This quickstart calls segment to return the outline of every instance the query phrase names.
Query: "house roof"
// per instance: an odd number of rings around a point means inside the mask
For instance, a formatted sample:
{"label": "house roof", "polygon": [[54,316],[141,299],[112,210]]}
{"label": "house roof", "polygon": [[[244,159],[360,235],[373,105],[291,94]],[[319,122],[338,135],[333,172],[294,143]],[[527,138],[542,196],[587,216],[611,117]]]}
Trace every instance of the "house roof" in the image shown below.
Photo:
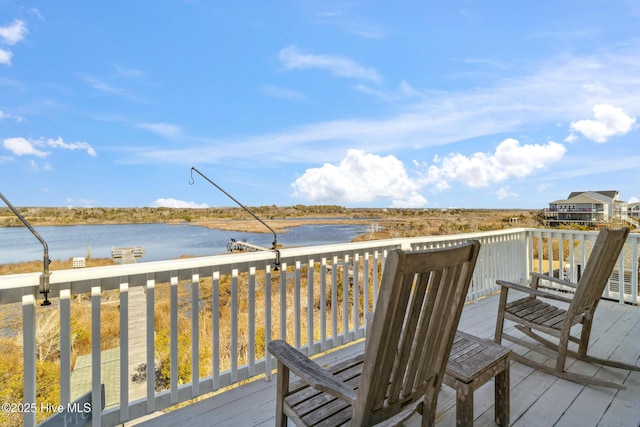
{"label": "house roof", "polygon": [[610,199],[614,199],[618,194],[618,190],[610,190],[606,191],[586,191],[574,192],[570,193],[568,199],[570,199],[581,194],[588,193],[596,193],[606,197]]}
{"label": "house roof", "polygon": [[589,196],[583,193],[575,193],[576,195],[565,200],[557,200],[550,203],[553,204],[561,204],[559,203],[565,204],[570,203],[574,204],[595,203],[601,203],[604,201],[598,198]]}

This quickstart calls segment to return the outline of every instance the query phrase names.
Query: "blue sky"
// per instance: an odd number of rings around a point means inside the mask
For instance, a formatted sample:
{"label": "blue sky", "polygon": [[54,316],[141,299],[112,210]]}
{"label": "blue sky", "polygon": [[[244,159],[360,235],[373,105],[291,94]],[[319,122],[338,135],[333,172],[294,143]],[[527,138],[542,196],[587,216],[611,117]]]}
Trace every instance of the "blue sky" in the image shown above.
{"label": "blue sky", "polygon": [[541,208],[578,190],[619,190],[621,199],[634,202],[640,197],[640,4],[636,1],[441,1],[295,1],[267,2],[155,1],[65,2],[0,0],[0,190],[15,206],[93,206],[116,207],[169,206],[228,206],[234,204],[199,177],[189,186],[190,166],[195,166],[246,205],[336,204],[349,207],[394,207]]}

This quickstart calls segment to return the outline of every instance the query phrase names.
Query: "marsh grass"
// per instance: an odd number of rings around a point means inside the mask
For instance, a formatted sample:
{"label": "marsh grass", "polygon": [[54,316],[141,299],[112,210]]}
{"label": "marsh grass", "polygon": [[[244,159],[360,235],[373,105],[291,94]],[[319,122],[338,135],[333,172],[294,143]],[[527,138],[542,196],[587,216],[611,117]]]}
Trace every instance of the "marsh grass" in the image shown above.
{"label": "marsh grass", "polygon": [[[214,337],[217,337],[219,366],[221,372],[231,369],[234,359],[237,367],[249,364],[251,357],[255,361],[262,359],[265,355],[267,340],[267,307],[270,308],[270,339],[285,339],[289,342],[299,342],[301,346],[308,345],[309,309],[312,313],[313,342],[320,340],[323,315],[325,320],[325,336],[331,337],[333,326],[331,320],[331,273],[326,273],[326,306],[321,306],[320,264],[314,266],[311,301],[309,306],[309,277],[306,269],[300,269],[299,289],[295,290],[294,267],[287,267],[285,311],[285,337],[281,336],[281,280],[279,272],[272,272],[270,302],[267,306],[264,272],[256,272],[254,291],[249,290],[249,273],[240,274],[237,278],[237,285],[233,285],[231,276],[220,277],[217,289],[218,300],[217,321],[218,331],[214,334],[213,303],[215,295],[212,278],[200,278],[198,284],[198,334],[199,374],[200,378],[212,375],[214,356]],[[155,354],[160,367],[157,371],[156,385],[158,389],[167,388],[170,380],[170,284],[157,285],[155,292]],[[178,282],[178,365],[179,385],[191,381],[192,340],[191,297],[193,283],[189,281]],[[348,328],[353,329],[352,313],[354,296],[353,285],[348,286],[348,292],[344,293],[342,279],[343,275],[341,270],[337,276],[337,317],[335,326],[339,335],[344,333],[343,311],[344,297],[348,300]],[[364,306],[362,280],[359,281],[358,302],[360,308]],[[368,308],[372,309],[373,281],[370,277]],[[296,338],[296,317],[299,317],[299,337]],[[360,309],[358,321],[362,325],[363,317]],[[233,340],[233,327],[238,339]],[[235,311],[232,303],[237,300]],[[253,330],[254,340],[249,339]],[[253,312],[253,324],[249,323]],[[296,296],[300,297],[296,304]]]}

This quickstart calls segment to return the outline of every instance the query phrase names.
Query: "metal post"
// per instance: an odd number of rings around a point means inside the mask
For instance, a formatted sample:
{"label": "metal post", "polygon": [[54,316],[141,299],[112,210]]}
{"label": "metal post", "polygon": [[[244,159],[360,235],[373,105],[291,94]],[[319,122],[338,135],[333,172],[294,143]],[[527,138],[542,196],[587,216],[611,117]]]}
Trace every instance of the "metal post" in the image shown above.
{"label": "metal post", "polygon": [[40,293],[45,295],[45,300],[40,304],[43,306],[47,306],[52,303],[48,300],[48,293],[50,292],[49,285],[49,281],[50,273],[49,269],[50,261],[48,253],[48,245],[40,235],[9,201],[1,192],[0,196],[9,208],[42,244],[44,249],[43,264],[43,273],[40,277]]}

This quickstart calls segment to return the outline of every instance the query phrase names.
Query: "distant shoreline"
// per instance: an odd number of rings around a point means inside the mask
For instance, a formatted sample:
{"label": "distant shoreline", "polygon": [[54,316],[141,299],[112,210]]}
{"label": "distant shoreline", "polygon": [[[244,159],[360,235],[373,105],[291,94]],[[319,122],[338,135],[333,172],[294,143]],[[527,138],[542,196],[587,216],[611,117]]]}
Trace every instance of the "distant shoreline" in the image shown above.
{"label": "distant shoreline", "polygon": [[[514,227],[536,227],[538,223],[533,216],[535,210],[515,209],[414,209],[346,208],[331,205],[311,206],[298,205],[290,207],[264,206],[250,208],[254,213],[278,233],[286,233],[287,229],[306,225],[343,224],[378,225],[382,231],[359,236],[358,240],[450,234],[474,231],[483,231]],[[270,232],[266,227],[239,208],[208,208],[200,209],[178,208],[57,208],[31,207],[19,209],[20,213],[34,226],[108,225],[121,224],[154,224],[159,223],[198,226],[227,231],[265,233]],[[8,208],[0,208],[0,227],[24,226]]]}

